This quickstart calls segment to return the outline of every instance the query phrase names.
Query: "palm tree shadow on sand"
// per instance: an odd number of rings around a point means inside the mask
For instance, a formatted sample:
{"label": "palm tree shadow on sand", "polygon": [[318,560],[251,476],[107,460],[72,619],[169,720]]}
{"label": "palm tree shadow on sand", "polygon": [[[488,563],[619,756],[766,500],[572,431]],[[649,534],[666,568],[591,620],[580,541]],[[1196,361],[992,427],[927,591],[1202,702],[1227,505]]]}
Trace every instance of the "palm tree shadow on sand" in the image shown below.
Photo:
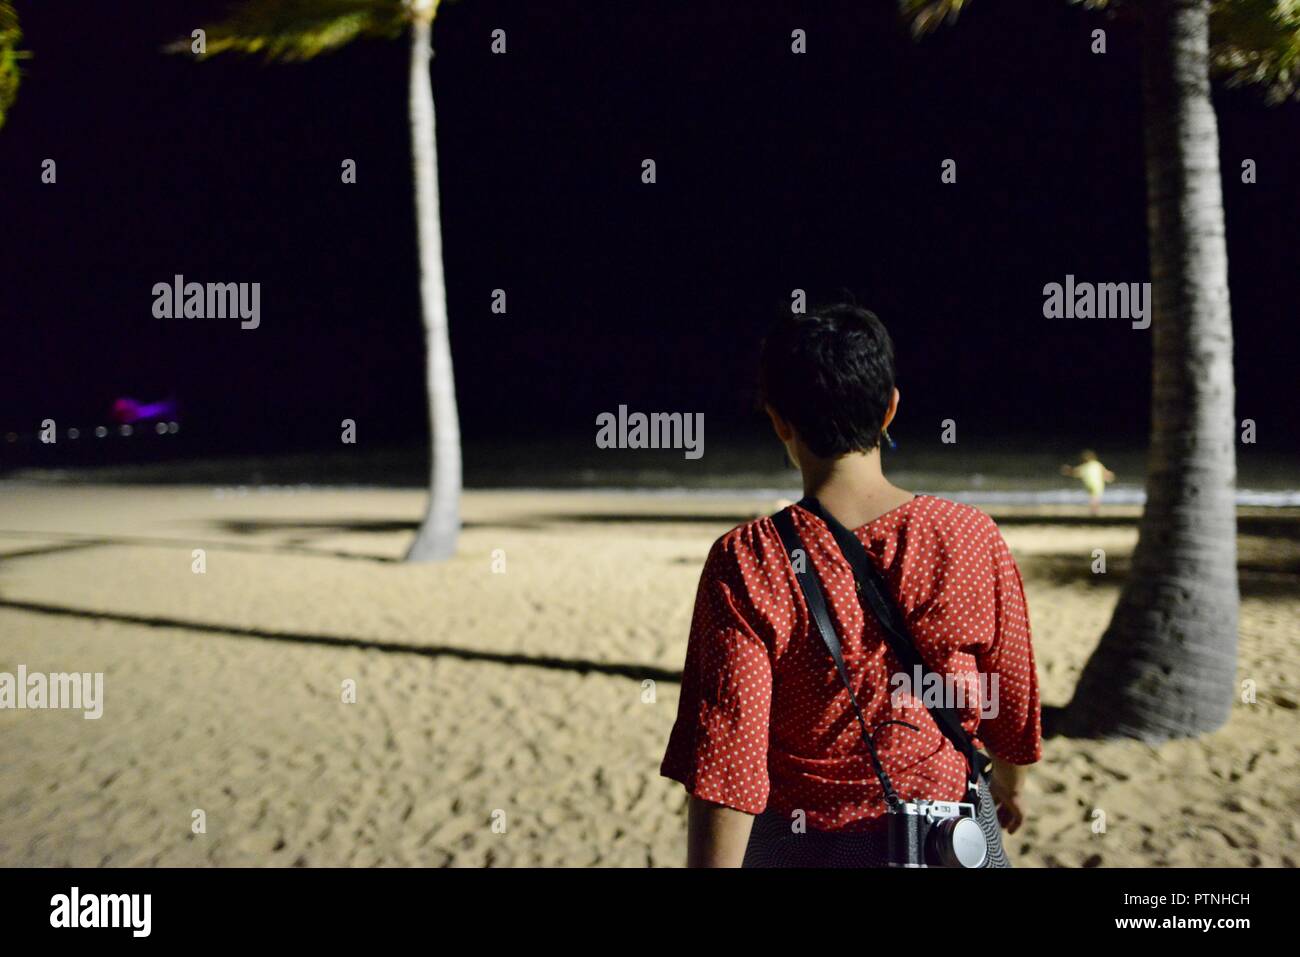
{"label": "palm tree shadow on sand", "polygon": [[680,671],[632,663],[606,662],[587,659],[490,651],[446,645],[416,645],[316,633],[286,632],[158,616],[111,612],[0,598],[0,608],[43,615],[157,628],[169,628],[203,634],[339,648],[348,648],[433,658],[447,657],[464,661],[485,662],[583,673],[591,673],[645,680],[680,683],[682,675]]}

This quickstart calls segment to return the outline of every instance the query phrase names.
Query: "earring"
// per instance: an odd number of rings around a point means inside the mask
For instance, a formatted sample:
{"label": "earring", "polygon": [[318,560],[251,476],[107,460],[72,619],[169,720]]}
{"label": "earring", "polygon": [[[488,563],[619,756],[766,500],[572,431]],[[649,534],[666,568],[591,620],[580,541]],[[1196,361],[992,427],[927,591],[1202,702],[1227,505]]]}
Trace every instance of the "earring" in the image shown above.
{"label": "earring", "polygon": [[897,445],[890,435],[887,428],[882,428],[882,435],[891,449],[896,449]]}

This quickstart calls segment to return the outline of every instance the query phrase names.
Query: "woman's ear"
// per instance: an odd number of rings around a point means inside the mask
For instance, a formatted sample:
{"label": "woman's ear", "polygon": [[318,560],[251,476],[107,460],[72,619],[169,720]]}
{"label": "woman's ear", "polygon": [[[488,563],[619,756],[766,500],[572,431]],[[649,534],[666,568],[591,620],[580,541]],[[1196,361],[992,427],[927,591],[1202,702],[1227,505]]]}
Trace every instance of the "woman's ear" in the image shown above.
{"label": "woman's ear", "polygon": [[900,399],[900,394],[898,389],[894,387],[893,392],[882,423],[882,430],[887,428],[895,417]]}
{"label": "woman's ear", "polygon": [[775,432],[779,439],[784,443],[791,442],[794,436],[794,431],[791,425],[778,413],[768,404],[764,404],[764,408],[771,422]]}

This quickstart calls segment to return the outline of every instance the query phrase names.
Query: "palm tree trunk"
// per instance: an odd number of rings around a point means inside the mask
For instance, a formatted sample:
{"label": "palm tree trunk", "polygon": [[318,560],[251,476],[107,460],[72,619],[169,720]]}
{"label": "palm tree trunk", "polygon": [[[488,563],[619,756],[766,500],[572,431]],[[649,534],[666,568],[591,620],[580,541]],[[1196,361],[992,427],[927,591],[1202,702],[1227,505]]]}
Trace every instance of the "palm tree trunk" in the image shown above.
{"label": "palm tree trunk", "polygon": [[409,104],[418,242],[421,305],[426,347],[426,376],[431,434],[430,490],[426,514],[407,555],[407,561],[443,560],[454,554],[460,526],[461,458],[458,416],[449,341],[439,205],[434,103],[430,73],[432,17],[417,16],[413,22],[410,69]]}
{"label": "palm tree trunk", "polygon": [[1228,721],[1234,697],[1239,596],[1236,563],[1234,392],[1231,325],[1217,127],[1208,77],[1209,0],[1149,0],[1143,3],[1143,85],[1149,241],[1152,289],[1153,379],[1146,502],[1131,570],[1108,628],[1086,666],[1064,718],[1063,730],[1070,735],[1135,737],[1155,741],[1213,731]]}

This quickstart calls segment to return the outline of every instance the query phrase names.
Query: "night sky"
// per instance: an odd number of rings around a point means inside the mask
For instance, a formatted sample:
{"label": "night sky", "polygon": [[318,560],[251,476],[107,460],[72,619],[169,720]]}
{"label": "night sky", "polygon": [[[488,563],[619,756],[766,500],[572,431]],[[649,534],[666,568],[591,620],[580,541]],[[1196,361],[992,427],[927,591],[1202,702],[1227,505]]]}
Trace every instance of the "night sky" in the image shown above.
{"label": "night sky", "polygon": [[[1148,279],[1136,34],[1096,14],[1044,0],[980,0],[956,26],[916,43],[897,22],[893,2],[712,2],[463,2],[444,3],[433,33],[443,233],[458,400],[467,443],[594,433],[596,414],[617,409],[705,412],[711,437],[757,433],[750,399],[757,339],[800,287],[817,303],[849,291],[884,319],[896,340],[903,402],[897,432],[938,436],[940,419],[954,417],[970,436],[1104,436],[1140,444],[1147,429],[1150,337],[1122,320],[1043,319],[1042,285],[1065,278],[1132,283]],[[367,442],[418,445],[426,429],[406,100],[408,42],[368,39],[304,65],[270,65],[233,55],[198,64],[160,49],[221,12],[222,3],[17,1],[32,57],[16,105],[0,135],[0,431],[33,432],[43,417],[84,425],[103,421],[114,397],[180,397],[191,452],[337,448],[341,418],[355,418]],[[1238,416],[1258,420],[1261,445],[1293,447],[1300,217],[1300,104],[1269,108],[1259,92],[1217,88],[1238,370]],[[155,319],[151,287],[179,272],[189,280],[261,282],[261,328],[244,332],[234,320]],[[1109,53],[1089,52],[1091,29],[1107,28]],[[808,54],[790,53],[791,29],[807,30]],[[41,160],[57,160],[58,185],[40,183]],[[492,29],[506,29],[509,53],[490,54]],[[1241,159],[1258,162],[1258,184],[1240,183]],[[508,314],[491,313],[491,290],[507,290]],[[357,185],[339,182],[344,158],[357,160]],[[939,182],[944,158],[957,160],[957,185]],[[641,183],[641,160],[656,160],[658,183]]]}

